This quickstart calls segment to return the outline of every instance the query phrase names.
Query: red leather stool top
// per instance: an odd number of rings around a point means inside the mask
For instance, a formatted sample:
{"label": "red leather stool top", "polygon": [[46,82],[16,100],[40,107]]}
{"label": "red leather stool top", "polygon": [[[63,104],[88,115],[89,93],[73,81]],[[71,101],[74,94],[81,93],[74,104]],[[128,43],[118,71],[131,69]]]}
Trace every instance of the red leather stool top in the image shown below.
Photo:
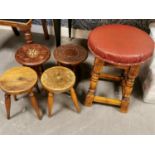
{"label": "red leather stool top", "polygon": [[154,43],[150,36],[145,32],[135,27],[126,25],[116,24],[110,24],[112,25],[107,25],[98,27],[93,30],[90,34],[88,40],[88,44],[89,48],[94,55],[99,58],[106,62],[110,63],[123,65],[125,66],[138,64],[143,62],[149,58],[153,55],[154,47]]}

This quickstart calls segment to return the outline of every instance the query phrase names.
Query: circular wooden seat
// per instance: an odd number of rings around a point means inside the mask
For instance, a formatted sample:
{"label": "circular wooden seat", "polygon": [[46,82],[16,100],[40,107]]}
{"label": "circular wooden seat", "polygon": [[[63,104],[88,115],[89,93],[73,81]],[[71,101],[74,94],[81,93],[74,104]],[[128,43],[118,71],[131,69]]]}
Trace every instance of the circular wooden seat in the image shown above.
{"label": "circular wooden seat", "polygon": [[17,61],[18,62],[23,65],[31,67],[36,66],[42,65],[44,63],[50,58],[50,51],[46,46],[38,44],[26,44],[24,45],[16,51],[15,57]]}
{"label": "circular wooden seat", "polygon": [[53,67],[48,69],[42,74],[41,81],[43,85],[48,91],[55,92],[63,92],[68,90],[74,85],[75,81],[75,76],[73,72],[69,69],[65,67],[59,66],[55,66],[57,67]]}
{"label": "circular wooden seat", "polygon": [[8,120],[10,117],[11,99],[10,95],[11,97],[11,95],[15,95],[15,96],[22,93],[28,93],[30,97],[31,103],[39,119],[41,119],[42,115],[42,113],[38,105],[38,103],[36,99],[33,91],[33,87],[36,85],[37,81],[37,76],[36,72],[32,69],[28,67],[14,67],[8,70],[0,76],[0,87],[5,93],[5,103],[7,115]]}
{"label": "circular wooden seat", "polygon": [[52,114],[53,103],[54,97],[54,93],[61,93],[65,92],[70,91],[71,96],[75,107],[78,112],[80,112],[80,108],[78,104],[78,100],[74,89],[73,87],[75,83],[75,75],[73,71],[65,67],[61,66],[55,66],[57,67],[52,67],[48,69],[45,71],[44,72],[41,77],[41,82],[43,86],[48,92],[48,116],[50,117]]}
{"label": "circular wooden seat", "polygon": [[32,69],[28,67],[14,67],[10,69],[5,72],[0,78],[0,86],[2,90],[10,94],[19,94],[27,91],[31,89],[36,84],[37,80],[37,76],[36,72]]}
{"label": "circular wooden seat", "polygon": [[88,54],[87,50],[86,50],[81,46],[73,44],[66,44],[68,45],[63,45],[55,49],[54,53],[54,57],[57,61],[58,62],[62,64],[69,65],[77,65],[83,62],[87,58]]}
{"label": "circular wooden seat", "polygon": [[150,36],[145,32],[135,27],[127,25],[116,24],[112,24],[110,25],[106,25],[95,28],[89,35],[88,41],[88,45],[91,52],[97,57],[106,62],[114,64],[118,64],[122,65],[127,66],[135,65],[143,62],[149,58],[153,55],[154,47],[154,43]]}

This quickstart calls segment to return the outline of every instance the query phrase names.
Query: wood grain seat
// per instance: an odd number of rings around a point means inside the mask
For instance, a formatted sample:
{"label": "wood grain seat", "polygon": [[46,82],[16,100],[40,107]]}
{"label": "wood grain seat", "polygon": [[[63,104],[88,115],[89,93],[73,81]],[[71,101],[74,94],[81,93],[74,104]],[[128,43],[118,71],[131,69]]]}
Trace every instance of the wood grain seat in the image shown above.
{"label": "wood grain seat", "polygon": [[54,57],[56,60],[58,62],[65,65],[77,65],[83,62],[87,58],[88,54],[87,50],[85,49],[81,46],[73,44],[66,44],[68,45],[64,45],[60,46],[54,50]]}
{"label": "wood grain seat", "polygon": [[[131,93],[132,91],[135,79],[138,75],[140,64],[151,58],[153,54],[154,48],[154,43],[148,34],[141,30],[135,27],[127,25],[116,24],[107,25],[98,27],[91,31],[88,38],[88,46],[91,52],[94,54],[95,58],[94,66],[93,66],[89,90],[85,100],[85,106],[91,106],[93,102],[99,102],[99,103],[115,105],[120,107],[121,112],[127,112]],[[95,96],[95,93],[98,81],[101,78],[108,80],[116,81],[120,81],[122,86],[122,100],[107,98],[108,97]],[[118,76],[105,73],[103,73],[103,67],[107,66],[115,67],[123,70],[122,75]]]}
{"label": "wood grain seat", "polygon": [[33,88],[35,85],[37,81],[37,76],[36,72],[32,69],[28,67],[14,67],[10,69],[3,73],[4,74],[0,76],[0,87],[5,93],[5,102],[7,114],[7,117],[9,120],[10,116],[10,110],[11,102],[10,95],[16,95],[24,93],[28,93],[30,96],[31,101],[32,105],[34,108],[36,112],[39,119],[41,118],[41,113],[36,99],[33,92]]}
{"label": "wood grain seat", "polygon": [[16,51],[15,57],[16,61],[25,66],[28,66],[36,70],[39,76],[42,74],[43,65],[50,57],[50,51],[46,46],[38,44],[26,44],[24,45]]}
{"label": "wood grain seat", "polygon": [[54,93],[61,93],[65,92],[70,91],[73,102],[75,107],[78,112],[80,111],[80,106],[79,108],[77,97],[75,91],[73,87],[75,83],[75,74],[69,69],[65,67],[59,66],[55,66],[57,67],[52,67],[44,71],[44,72],[41,77],[41,82],[43,86],[48,92],[48,115],[51,116],[52,109],[53,105],[53,101]]}

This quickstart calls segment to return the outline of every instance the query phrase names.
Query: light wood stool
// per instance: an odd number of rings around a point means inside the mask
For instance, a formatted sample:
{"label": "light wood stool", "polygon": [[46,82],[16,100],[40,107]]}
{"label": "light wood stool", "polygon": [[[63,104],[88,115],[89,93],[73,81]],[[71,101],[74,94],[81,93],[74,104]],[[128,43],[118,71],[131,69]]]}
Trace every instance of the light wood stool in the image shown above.
{"label": "light wood stool", "polygon": [[80,108],[78,104],[78,100],[74,89],[73,87],[75,83],[75,74],[69,69],[65,67],[59,66],[55,66],[57,67],[52,67],[48,69],[45,71],[44,72],[41,77],[41,82],[43,86],[48,92],[48,114],[49,118],[52,114],[53,103],[54,93],[61,93],[65,92],[70,91],[73,102],[75,107],[78,113],[79,111],[80,113]]}
{"label": "light wood stool", "polygon": [[39,119],[41,119],[42,114],[38,105],[38,103],[35,96],[33,91],[33,87],[36,85],[37,81],[37,76],[36,72],[32,69],[28,67],[13,67],[5,72],[1,77],[0,75],[0,87],[5,93],[5,103],[7,115],[7,119],[11,118],[10,117],[11,99],[10,95],[15,95],[24,93],[28,93],[30,97],[31,103]]}

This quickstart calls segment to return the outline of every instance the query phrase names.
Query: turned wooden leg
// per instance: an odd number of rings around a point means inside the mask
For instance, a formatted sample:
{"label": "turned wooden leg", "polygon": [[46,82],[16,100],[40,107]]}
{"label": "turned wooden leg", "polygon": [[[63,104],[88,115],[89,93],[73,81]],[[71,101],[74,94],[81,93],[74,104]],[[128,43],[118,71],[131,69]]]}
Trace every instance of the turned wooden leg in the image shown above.
{"label": "turned wooden leg", "polygon": [[80,113],[80,108],[78,102],[77,96],[75,91],[73,87],[70,89],[72,99],[75,107],[78,113],[79,111]]}
{"label": "turned wooden leg", "polygon": [[93,68],[91,77],[90,82],[90,86],[86,97],[84,105],[85,104],[87,106],[91,106],[94,99],[95,92],[97,84],[99,77],[100,74],[103,68],[103,61],[97,58],[95,58],[95,60]]}
{"label": "turned wooden leg", "polygon": [[32,106],[34,109],[37,115],[38,119],[41,119],[42,115],[42,113],[40,109],[37,101],[35,96],[33,92],[32,92],[29,94]]}
{"label": "turned wooden leg", "polygon": [[132,93],[133,88],[135,79],[137,76],[139,72],[139,66],[134,66],[130,67],[130,68],[128,72],[127,77],[125,81],[125,84],[123,90],[124,90],[123,93],[122,101],[120,111],[122,112],[126,112],[128,111],[128,107],[131,93]]}
{"label": "turned wooden leg", "polygon": [[10,112],[11,104],[11,100],[10,95],[6,93],[5,96],[5,104],[7,116],[7,119],[10,119]]}
{"label": "turned wooden leg", "polygon": [[12,31],[13,30],[15,35],[17,36],[21,35],[20,34],[16,27],[12,27]]}
{"label": "turned wooden leg", "polygon": [[43,29],[44,33],[44,36],[47,41],[49,39],[49,35],[48,32],[46,19],[41,19]]}
{"label": "turned wooden leg", "polygon": [[122,86],[122,95],[123,97],[125,90],[124,92],[125,85],[127,78],[128,72],[130,68],[129,66],[128,68],[124,70],[122,77],[122,84],[121,82]]}
{"label": "turned wooden leg", "polygon": [[54,94],[50,92],[48,94],[48,116],[51,117],[52,115],[53,104]]}
{"label": "turned wooden leg", "polygon": [[27,44],[32,43],[32,34],[30,28],[26,30],[23,30],[24,36]]}

